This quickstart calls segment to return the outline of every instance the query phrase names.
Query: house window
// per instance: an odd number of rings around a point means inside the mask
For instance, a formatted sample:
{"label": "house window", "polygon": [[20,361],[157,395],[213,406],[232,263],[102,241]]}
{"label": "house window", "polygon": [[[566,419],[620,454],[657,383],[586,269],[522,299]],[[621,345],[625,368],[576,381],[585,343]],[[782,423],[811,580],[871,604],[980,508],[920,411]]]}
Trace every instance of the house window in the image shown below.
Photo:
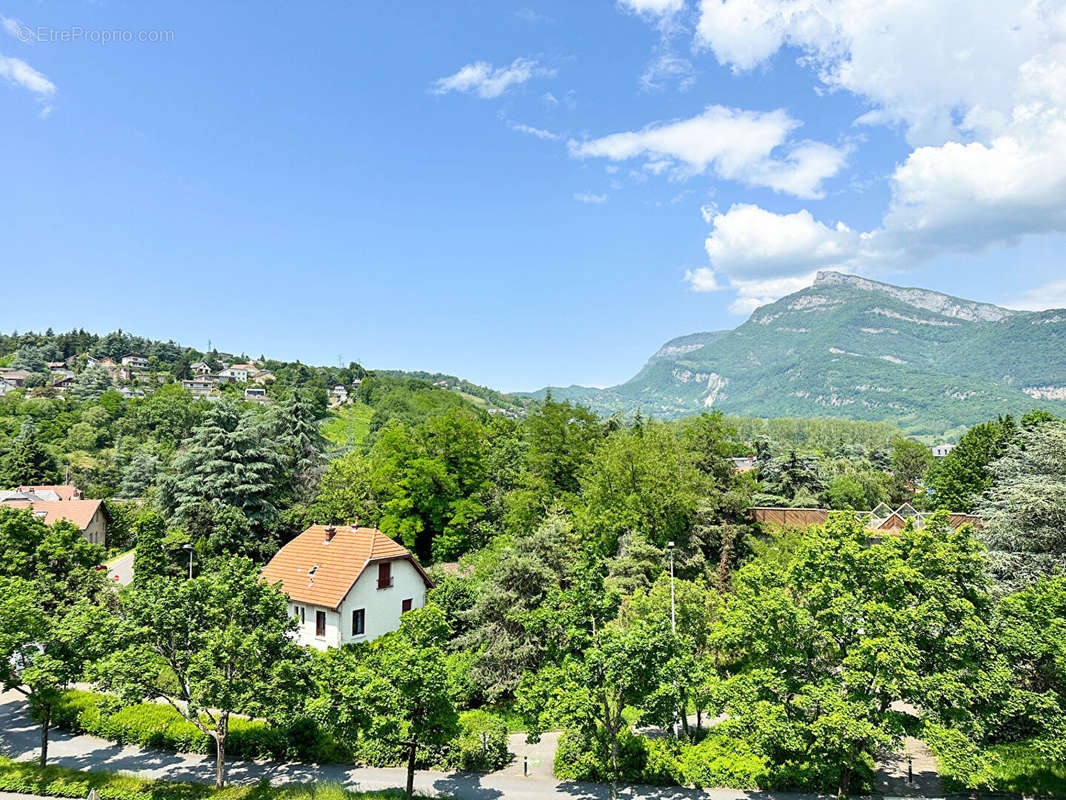
{"label": "house window", "polygon": [[365,634],[365,609],[355,609],[352,613],[352,636]]}
{"label": "house window", "polygon": [[299,610],[300,617],[300,621],[301,625],[306,624],[306,610],[304,607],[300,607]]}
{"label": "house window", "polygon": [[405,613],[411,610],[413,601],[412,599],[404,599],[402,602],[401,613]]}
{"label": "house window", "polygon": [[379,564],[378,571],[378,589],[382,589],[391,587],[393,583],[391,573],[391,562],[384,562]]}
{"label": "house window", "polygon": [[316,611],[316,637],[324,637],[326,632],[326,612],[322,611]]}

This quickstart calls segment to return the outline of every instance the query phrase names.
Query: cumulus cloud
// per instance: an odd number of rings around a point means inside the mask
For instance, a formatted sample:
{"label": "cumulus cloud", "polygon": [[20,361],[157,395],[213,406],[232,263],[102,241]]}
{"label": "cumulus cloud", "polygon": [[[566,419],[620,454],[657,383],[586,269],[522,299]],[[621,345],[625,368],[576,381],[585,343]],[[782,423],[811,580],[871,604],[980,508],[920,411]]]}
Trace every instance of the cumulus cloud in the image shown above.
{"label": "cumulus cloud", "polygon": [[535,59],[517,58],[508,66],[495,68],[489,62],[478,61],[466,65],[452,75],[438,79],[432,85],[432,91],[437,95],[453,92],[476,94],[480,98],[490,99],[499,97],[515,86],[520,85],[536,77],[553,77],[557,72],[553,69],[541,66]]}
{"label": "cumulus cloud", "polygon": [[802,124],[782,110],[759,112],[713,105],[694,118],[647,126],[641,130],[611,134],[597,139],[570,142],[570,154],[577,158],[600,157],[616,161],[644,158],[654,173],[670,168],[675,176],[682,178],[710,172],[720,177],[803,197],[818,197],[822,195],[821,183],[841,170],[846,160],[846,150],[815,142],[790,142],[790,134]]}
{"label": "cumulus cloud", "polygon": [[[914,149],[889,176],[890,200],[880,225],[860,234],[819,220],[806,211],[783,215],[743,205],[712,216],[708,251],[718,284],[736,287],[743,296],[755,297],[755,288],[742,283],[757,264],[744,265],[748,252],[766,255],[781,279],[806,279],[817,265],[863,271],[904,268],[944,253],[972,252],[1032,235],[1066,231],[1066,9],[1064,0],[886,0],[701,0],[696,43],[712,50],[719,61],[741,72],[763,64],[784,45],[800,49],[825,86],[862,96],[872,107],[856,121],[860,124],[900,124]],[[810,153],[805,157],[815,175],[823,171]],[[795,175],[799,187],[810,186],[811,179]],[[758,218],[757,228],[742,224]]]}
{"label": "cumulus cloud", "polygon": [[4,78],[11,83],[26,89],[43,99],[54,94],[56,90],[56,85],[43,74],[36,70],[20,59],[0,54],[0,77]]}

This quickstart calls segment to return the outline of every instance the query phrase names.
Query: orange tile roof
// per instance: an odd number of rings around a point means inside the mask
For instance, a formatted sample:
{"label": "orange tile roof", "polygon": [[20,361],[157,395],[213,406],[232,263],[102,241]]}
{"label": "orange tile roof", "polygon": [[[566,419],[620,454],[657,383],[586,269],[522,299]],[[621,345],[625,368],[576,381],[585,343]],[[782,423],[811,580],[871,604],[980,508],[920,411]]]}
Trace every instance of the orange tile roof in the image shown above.
{"label": "orange tile roof", "polygon": [[59,496],[60,500],[67,501],[75,499],[80,499],[80,491],[73,485],[66,484],[64,485],[48,485],[20,486],[16,488],[17,491],[28,492],[54,491]]}
{"label": "orange tile roof", "polygon": [[31,508],[36,512],[45,511],[44,521],[50,525],[61,519],[66,519],[70,521],[82,531],[86,529],[101,506],[102,500],[76,500],[44,501],[34,502],[21,500],[3,502],[3,507],[22,508]]}
{"label": "orange tile roof", "polygon": [[[270,583],[281,583],[282,590],[293,600],[334,609],[338,607],[367,566],[373,562],[396,559],[408,559],[430,587],[432,582],[408,550],[374,528],[336,526],[334,536],[330,539],[325,525],[314,525],[283,546],[263,569],[262,578]],[[316,567],[314,575],[309,572]]]}

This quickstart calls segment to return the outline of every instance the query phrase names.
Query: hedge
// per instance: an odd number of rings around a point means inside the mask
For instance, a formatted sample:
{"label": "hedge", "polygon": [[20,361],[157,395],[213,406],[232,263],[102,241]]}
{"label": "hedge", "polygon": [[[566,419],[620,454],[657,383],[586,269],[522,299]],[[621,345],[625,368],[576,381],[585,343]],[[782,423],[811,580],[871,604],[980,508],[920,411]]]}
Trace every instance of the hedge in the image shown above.
{"label": "hedge", "polygon": [[[73,690],[65,693],[52,710],[52,725],[77,733],[87,733],[121,744],[214,755],[214,741],[167,703],[144,703],[123,707],[115,696],[87,691]],[[350,755],[337,745],[310,720],[300,719],[285,727],[273,726],[263,721],[231,716],[226,744],[227,757],[234,759],[294,759],[313,762],[350,761]]]}
{"label": "hedge", "polygon": [[[73,689],[65,693],[52,709],[52,726],[78,733],[87,733],[121,744],[215,755],[214,741],[167,703],[143,703],[124,707],[115,696]],[[284,727],[273,726],[263,721],[231,716],[226,745],[226,758],[237,760],[270,759],[292,759],[314,763],[347,763],[357,759],[375,766],[398,766],[406,763],[406,748],[398,744],[363,738],[351,750],[334,741],[311,719],[299,718]],[[486,711],[478,710],[461,713],[459,735],[442,747],[420,749],[418,768],[457,769],[486,772],[501,768],[509,762],[507,726],[500,718]]]}
{"label": "hedge", "polygon": [[49,797],[84,798],[94,788],[100,800],[389,800],[405,796],[397,790],[370,793],[349,791],[336,784],[296,784],[273,786],[263,782],[252,785],[226,787],[219,790],[208,784],[139,779],[131,776],[102,772],[88,772],[53,766],[42,769],[34,763],[12,761],[0,755],[0,791]]}

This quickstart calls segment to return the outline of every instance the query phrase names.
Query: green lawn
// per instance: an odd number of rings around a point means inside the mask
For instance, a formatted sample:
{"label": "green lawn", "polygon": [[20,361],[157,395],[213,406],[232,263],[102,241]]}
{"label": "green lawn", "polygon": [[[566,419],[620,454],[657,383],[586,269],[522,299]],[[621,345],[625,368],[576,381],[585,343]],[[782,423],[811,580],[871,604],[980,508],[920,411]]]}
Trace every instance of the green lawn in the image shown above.
{"label": "green lawn", "polygon": [[220,790],[203,783],[146,780],[114,773],[90,772],[58,767],[40,768],[33,763],[12,761],[0,755],[0,791],[53,797],[80,798],[86,797],[90,789],[95,789],[100,800],[396,800],[404,796],[402,791],[368,792],[352,792],[337,784],[297,784],[271,786],[264,782],[254,785],[230,786]]}
{"label": "green lawn", "polygon": [[321,424],[321,433],[328,441],[342,445],[350,443],[355,444],[361,443],[369,433],[369,424],[374,412],[373,407],[360,403],[353,403],[341,407],[337,410],[332,412]]}
{"label": "green lawn", "polygon": [[995,787],[997,791],[1021,794],[1027,796],[1066,796],[1066,764],[1049,760],[1041,755],[1031,744],[1023,742],[991,746],[987,752],[996,757],[993,769]]}

